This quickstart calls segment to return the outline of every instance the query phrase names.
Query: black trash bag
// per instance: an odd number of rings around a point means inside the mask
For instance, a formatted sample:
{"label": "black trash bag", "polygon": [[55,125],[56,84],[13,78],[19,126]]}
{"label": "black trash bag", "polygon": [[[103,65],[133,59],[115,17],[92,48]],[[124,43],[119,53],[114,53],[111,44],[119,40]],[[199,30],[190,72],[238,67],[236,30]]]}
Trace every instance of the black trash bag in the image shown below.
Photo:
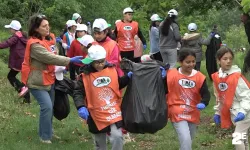
{"label": "black trash bag", "polygon": [[166,97],[165,90],[164,81],[161,76],[160,66],[158,62],[154,61],[150,62],[138,63],[134,63],[128,60],[123,60],[121,63],[121,67],[125,72],[132,71],[133,73],[132,78],[128,85],[121,105],[124,128],[128,131],[132,133],[154,133],[163,128],[167,125],[167,112]]}
{"label": "black trash bag", "polygon": [[63,77],[63,80],[59,81],[60,80],[56,80],[55,85],[55,89],[56,89],[63,92],[68,94],[72,97],[73,97],[74,81],[73,81],[66,77]]}
{"label": "black trash bag", "polygon": [[56,119],[61,120],[65,119],[68,115],[70,112],[70,106],[68,97],[67,93],[65,93],[59,90],[55,90],[55,98],[53,110],[53,114]]}
{"label": "black trash bag", "polygon": [[62,81],[56,80],[55,85],[55,99],[53,109],[54,117],[58,119],[59,120],[65,119],[67,117],[70,112],[70,107],[68,95],[73,96],[73,90],[74,82],[69,79],[65,77],[63,78],[65,79],[61,80]]}

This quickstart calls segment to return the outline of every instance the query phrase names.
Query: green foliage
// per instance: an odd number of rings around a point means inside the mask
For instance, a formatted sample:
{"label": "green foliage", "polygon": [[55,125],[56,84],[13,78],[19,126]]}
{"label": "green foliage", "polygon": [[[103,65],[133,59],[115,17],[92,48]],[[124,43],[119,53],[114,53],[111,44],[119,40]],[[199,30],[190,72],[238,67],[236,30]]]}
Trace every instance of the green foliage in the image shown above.
{"label": "green foliage", "polygon": [[243,7],[243,11],[246,13],[248,13],[250,10],[250,0],[242,0],[241,5]]}
{"label": "green foliage", "polygon": [[243,48],[243,47],[248,49],[249,47],[249,46],[246,35],[244,29],[243,25],[238,26],[236,25],[232,25],[225,33],[226,38],[225,39],[223,42],[224,43],[226,43],[228,47],[229,47],[233,50],[235,51],[239,49],[239,48]]}

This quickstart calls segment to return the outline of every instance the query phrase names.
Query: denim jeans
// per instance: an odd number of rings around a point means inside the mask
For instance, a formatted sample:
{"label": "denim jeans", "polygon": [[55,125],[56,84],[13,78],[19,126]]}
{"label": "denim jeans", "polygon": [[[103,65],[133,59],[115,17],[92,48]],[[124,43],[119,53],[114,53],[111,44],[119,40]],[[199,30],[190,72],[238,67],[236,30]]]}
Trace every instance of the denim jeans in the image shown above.
{"label": "denim jeans", "polygon": [[39,135],[42,140],[51,140],[52,138],[52,123],[53,113],[54,97],[55,93],[53,84],[50,91],[34,89],[30,88],[30,91],[35,98],[38,102],[40,106],[40,110],[39,127]]}

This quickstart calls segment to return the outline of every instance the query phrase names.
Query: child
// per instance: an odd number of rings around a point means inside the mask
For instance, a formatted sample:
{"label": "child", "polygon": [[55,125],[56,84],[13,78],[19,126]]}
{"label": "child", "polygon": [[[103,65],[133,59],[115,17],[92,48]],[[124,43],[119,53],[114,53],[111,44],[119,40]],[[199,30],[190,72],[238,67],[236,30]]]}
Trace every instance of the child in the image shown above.
{"label": "child", "polygon": [[22,62],[24,61],[24,57],[25,49],[27,42],[27,36],[22,31],[20,22],[16,20],[14,20],[9,24],[11,25],[5,25],[5,28],[10,29],[10,31],[12,35],[9,39],[3,42],[0,42],[0,49],[9,48],[10,48],[9,61],[9,66],[10,70],[7,77],[10,83],[15,89],[18,93],[19,97],[24,97],[25,100],[22,102],[29,103],[30,103],[30,95],[26,86],[16,78],[16,76],[20,71],[22,67]]}
{"label": "child", "polygon": [[106,50],[102,46],[98,45],[92,45],[88,50],[88,57],[81,61],[86,65],[80,68],[81,74],[80,78],[75,85],[73,97],[79,116],[85,120],[86,120],[89,128],[89,132],[93,134],[95,146],[95,149],[107,149],[106,136],[109,131],[110,133],[110,141],[112,145],[112,150],[123,150],[122,120],[121,111],[121,96],[119,90],[125,87],[128,83],[132,75],[132,72],[130,72],[126,75],[122,77],[118,77],[118,75],[114,65],[110,64],[106,61]]}
{"label": "child", "polygon": [[249,83],[241,73],[241,70],[236,65],[232,66],[234,55],[231,49],[227,47],[221,47],[216,54],[217,62],[219,63],[220,67],[219,71],[211,75],[214,83],[214,88],[216,99],[217,105],[214,107],[215,111],[214,120],[216,124],[221,124],[221,128],[230,128],[234,123],[235,127],[235,133],[242,135],[244,132],[246,135],[246,139],[240,139],[243,144],[235,145],[236,150],[245,150],[249,149],[248,146],[248,134],[247,132],[250,126],[250,117],[249,113],[250,107],[250,96]]}
{"label": "child", "polygon": [[[75,39],[71,44],[70,48],[67,54],[67,56],[71,58],[75,56],[83,56],[85,58],[87,54],[87,53],[82,51],[81,47],[81,43],[78,40],[78,38],[81,38],[87,34],[87,26],[84,24],[77,24],[76,34],[75,35]],[[74,76],[76,72],[77,75],[79,75],[79,68],[84,65],[82,64],[71,64],[72,68],[73,66],[73,71],[71,73],[73,74],[70,76]],[[73,79],[75,79],[74,77]]]}
{"label": "child", "polygon": [[196,64],[195,69],[199,71],[200,69],[201,62],[202,58],[202,45],[209,45],[212,38],[215,34],[216,33],[211,33],[208,37],[207,39],[202,38],[202,37],[201,33],[198,33],[197,30],[197,25],[194,23],[190,23],[188,26],[189,33],[185,34],[182,40],[182,47],[184,47],[191,48],[194,52],[195,50],[196,56]]}
{"label": "child", "polygon": [[196,57],[195,52],[191,49],[185,48],[180,49],[179,59],[180,67],[176,69],[175,68],[168,70],[167,77],[167,84],[168,90],[167,101],[169,112],[169,117],[178,135],[180,146],[180,150],[192,150],[192,140],[195,134],[197,125],[200,121],[200,110],[204,109],[208,105],[210,98],[210,94],[206,82],[206,78],[201,72],[194,70]]}

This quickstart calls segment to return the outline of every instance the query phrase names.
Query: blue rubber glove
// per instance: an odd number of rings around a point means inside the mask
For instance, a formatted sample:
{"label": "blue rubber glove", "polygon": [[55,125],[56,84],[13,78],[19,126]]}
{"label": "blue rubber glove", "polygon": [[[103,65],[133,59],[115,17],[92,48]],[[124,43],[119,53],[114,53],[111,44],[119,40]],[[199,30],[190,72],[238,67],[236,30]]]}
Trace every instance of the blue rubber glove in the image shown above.
{"label": "blue rubber glove", "polygon": [[78,114],[82,119],[87,120],[89,115],[89,113],[86,107],[82,107],[78,110]]}
{"label": "blue rubber glove", "polygon": [[62,41],[63,40],[59,37],[56,37],[56,41],[57,43]]}
{"label": "blue rubber glove", "polygon": [[70,48],[70,46],[67,46],[67,50],[71,49]]}
{"label": "blue rubber glove", "polygon": [[213,120],[214,118],[214,122],[217,124],[220,124],[221,122],[221,120],[220,115],[215,114]]}
{"label": "blue rubber glove", "polygon": [[234,122],[237,122],[243,120],[245,117],[245,115],[241,112],[240,111],[234,119]]}
{"label": "blue rubber glove", "polygon": [[205,104],[201,103],[200,103],[196,105],[197,109],[202,110],[206,107]]}
{"label": "blue rubber glove", "polygon": [[143,49],[146,50],[147,49],[147,45],[145,45],[147,44],[143,45]]}
{"label": "blue rubber glove", "polygon": [[210,34],[211,37],[214,37],[216,33],[212,32]]}
{"label": "blue rubber glove", "polygon": [[166,76],[166,70],[162,67],[160,67],[162,79],[163,78],[167,77]]}
{"label": "blue rubber glove", "polygon": [[133,74],[134,73],[130,71],[130,72],[127,73],[127,75],[130,79],[131,78]]}
{"label": "blue rubber glove", "polygon": [[81,58],[82,60],[83,56],[76,56],[71,58],[70,57],[70,62],[73,63],[83,64],[82,63]]}
{"label": "blue rubber glove", "polygon": [[63,74],[67,74],[68,70],[66,68],[64,71],[63,69]]}

